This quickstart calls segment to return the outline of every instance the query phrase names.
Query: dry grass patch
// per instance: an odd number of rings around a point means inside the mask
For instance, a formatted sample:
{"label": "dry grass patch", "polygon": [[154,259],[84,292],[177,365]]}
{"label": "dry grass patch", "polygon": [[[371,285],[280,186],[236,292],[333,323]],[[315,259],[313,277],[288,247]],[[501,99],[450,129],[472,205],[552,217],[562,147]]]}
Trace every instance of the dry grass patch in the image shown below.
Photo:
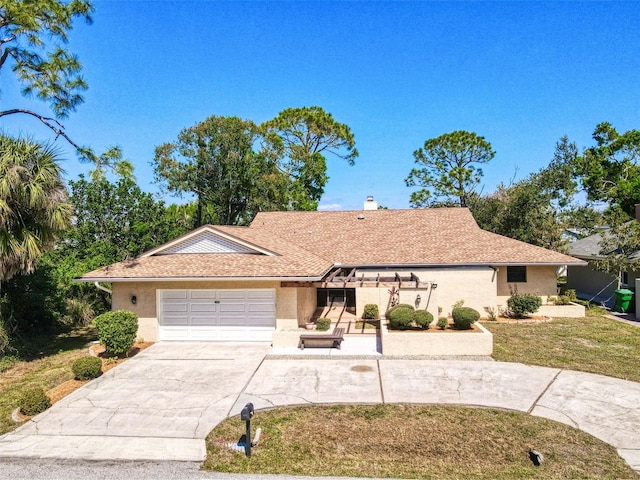
{"label": "dry grass patch", "polygon": [[[280,408],[257,412],[251,426],[264,429],[260,444],[254,448],[250,459],[227,448],[225,443],[237,441],[244,430],[244,423],[237,418],[228,419],[213,430],[207,438],[208,455],[203,468],[224,472],[365,477],[510,479],[637,478],[634,472],[617,454],[614,448],[585,433],[562,424],[521,413],[490,409],[443,406],[392,405],[342,406]],[[539,467],[533,466],[528,456],[529,447],[545,454],[545,462]]]}
{"label": "dry grass patch", "polygon": [[[43,387],[53,404],[87,382],[75,380],[71,368],[72,363],[79,358],[88,355],[89,348],[97,336],[93,327],[84,327],[73,331],[61,334],[55,337],[50,337],[39,345],[33,345],[28,353],[24,355],[26,359],[13,362],[11,366],[0,373],[0,435],[16,428],[17,424],[11,419],[11,413],[18,405],[19,398],[25,389],[34,386]],[[103,360],[102,372],[105,372],[126,360],[109,358],[99,352],[105,351],[101,345],[95,345],[95,351]],[[129,357],[152,344],[150,341],[136,344],[129,353]]]}
{"label": "dry grass patch", "polygon": [[544,323],[511,324],[491,322],[482,323],[493,335],[494,348],[492,357],[497,360],[558,368],[563,368],[605,375],[633,381],[640,381],[640,371],[637,364],[640,353],[640,327],[627,324],[597,314],[587,313],[587,318],[560,318]]}

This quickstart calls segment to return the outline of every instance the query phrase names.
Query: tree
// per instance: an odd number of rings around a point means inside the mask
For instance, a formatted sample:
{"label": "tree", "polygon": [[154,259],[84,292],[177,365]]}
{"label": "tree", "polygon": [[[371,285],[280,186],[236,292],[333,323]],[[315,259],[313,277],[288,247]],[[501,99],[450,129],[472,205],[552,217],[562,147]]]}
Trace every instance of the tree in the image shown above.
{"label": "tree", "polygon": [[484,138],[472,132],[460,131],[454,131],[435,138],[426,140],[423,147],[413,152],[415,163],[421,167],[412,169],[409,175],[405,180],[406,185],[410,187],[416,186],[425,187],[412,193],[410,199],[412,206],[417,207],[425,207],[434,204],[432,197],[444,199],[446,203],[454,197],[459,206],[466,207],[469,196],[480,182],[483,174],[482,170],[474,165],[488,163],[496,155],[490,144]]}
{"label": "tree", "polygon": [[276,171],[273,162],[269,162],[266,155],[254,152],[253,147],[260,135],[260,129],[251,121],[233,117],[212,116],[194,126],[180,131],[177,142],[163,144],[155,149],[154,170],[156,182],[169,191],[179,195],[191,193],[195,195],[197,203],[196,226],[208,223],[231,225],[248,223],[259,209],[269,204],[272,198],[281,194],[284,189],[280,186],[271,191],[270,186],[284,184],[282,176]]}
{"label": "tree", "polygon": [[100,267],[131,258],[187,232],[192,226],[177,222],[182,207],[165,207],[164,202],[155,200],[152,194],[143,192],[130,177],[122,177],[112,184],[105,177],[90,181],[81,176],[79,180],[70,182],[74,219],[74,224],[59,241],[56,249],[47,255],[46,261],[55,268],[60,290],[66,298],[86,299],[100,311],[108,305],[109,299],[91,285],[73,282],[73,278]]}
{"label": "tree", "polygon": [[494,193],[482,197],[476,194],[469,195],[469,205],[476,220],[481,228],[522,241],[554,250],[564,250],[566,243],[563,234],[567,226],[566,222],[575,210],[572,201],[578,187],[572,175],[577,155],[577,148],[565,135],[557,143],[553,158],[548,166],[524,179],[508,186],[501,184]]}
{"label": "tree", "polygon": [[637,253],[640,252],[640,222],[634,221],[625,221],[626,215],[621,216],[609,214],[608,217],[609,228],[602,231],[602,238],[599,243],[600,249],[600,254],[604,257],[598,260],[590,261],[593,267],[598,270],[606,273],[617,279],[617,288],[620,289],[622,282],[622,275],[624,271],[640,271],[640,260]]}
{"label": "tree", "polygon": [[277,117],[262,124],[266,141],[266,148],[276,160],[278,169],[287,177],[286,186],[286,197],[283,201],[283,208],[291,210],[316,210],[328,178],[327,173],[326,154],[330,154],[347,161],[349,165],[353,165],[358,154],[355,144],[355,137],[347,125],[336,121],[331,114],[316,105],[311,107],[289,108],[280,112]]}
{"label": "tree", "polygon": [[62,173],[57,152],[49,146],[27,140],[0,135],[0,281],[7,280],[17,273],[29,273],[33,271],[36,262],[44,252],[53,247],[55,239],[69,226],[71,217],[71,206],[68,200],[66,189],[61,178]]}
{"label": "tree", "polygon": [[[43,253],[52,248],[56,237],[70,224],[71,210],[62,178],[57,152],[49,146],[22,139],[13,138],[0,134],[0,286],[8,281],[15,280],[0,297],[0,355],[10,339],[24,322],[23,314],[30,325],[44,325],[49,318],[39,310],[46,302],[37,296],[45,291],[46,276],[36,276],[31,289],[26,287],[24,282],[20,282],[21,274],[30,274]],[[27,299],[37,300],[37,304],[28,304],[23,301]]]}
{"label": "tree", "polygon": [[62,137],[74,147],[82,160],[94,163],[98,172],[105,168],[115,169],[121,174],[131,170],[130,164],[122,160],[119,149],[112,148],[102,155],[97,155],[88,147],[79,145],[69,135],[60,120],[64,119],[84,102],[83,93],[89,87],[82,76],[82,66],[77,56],[64,48],[75,19],[82,18],[88,23],[92,23],[91,14],[94,9],[88,0],[3,0],[0,4],[0,74],[7,71],[6,67],[10,67],[22,89],[22,95],[29,97],[33,96],[49,104],[54,116],[50,117],[32,110],[18,107],[0,110],[0,117],[18,114],[34,117],[51,130],[58,137]]}
{"label": "tree", "polygon": [[632,218],[634,216],[636,204],[640,203],[640,167],[638,163],[640,159],[640,130],[630,130],[621,135],[609,122],[603,122],[596,126],[593,135],[596,145],[585,150],[582,156],[577,159],[576,172],[590,201],[605,202],[609,208],[619,208]]}

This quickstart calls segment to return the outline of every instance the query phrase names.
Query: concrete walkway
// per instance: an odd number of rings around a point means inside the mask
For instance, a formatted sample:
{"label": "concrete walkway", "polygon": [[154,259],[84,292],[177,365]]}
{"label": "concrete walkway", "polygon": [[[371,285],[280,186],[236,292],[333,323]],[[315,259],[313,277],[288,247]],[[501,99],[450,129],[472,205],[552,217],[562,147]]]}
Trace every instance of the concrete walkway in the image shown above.
{"label": "concrete walkway", "polygon": [[516,410],[562,422],[587,432],[617,448],[619,454],[640,474],[640,384],[598,375],[511,363],[488,361],[389,359],[382,357],[343,358],[293,357],[287,358],[266,356],[269,346],[252,344],[229,346],[218,344],[166,344],[160,343],[83,387],[19,429],[0,438],[0,457],[166,460],[201,461],[205,456],[204,437],[215,425],[228,416],[235,416],[248,401],[254,402],[256,409],[290,405],[338,403],[404,403],[472,405]]}

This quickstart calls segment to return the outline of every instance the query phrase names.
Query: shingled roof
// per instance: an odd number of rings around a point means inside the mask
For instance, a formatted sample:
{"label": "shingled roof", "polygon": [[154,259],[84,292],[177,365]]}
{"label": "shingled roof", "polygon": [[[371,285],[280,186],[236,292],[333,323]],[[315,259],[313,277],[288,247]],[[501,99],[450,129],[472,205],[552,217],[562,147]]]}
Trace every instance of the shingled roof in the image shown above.
{"label": "shingled roof", "polygon": [[[540,265],[585,264],[582,260],[485,231],[479,228],[468,208],[435,208],[428,209],[304,212],[260,212],[249,227],[205,226],[129,261],[117,263],[83,275],[81,280],[172,279],[243,278],[319,279],[335,265],[352,266],[393,266]],[[205,233],[220,240],[222,247],[229,245],[228,252],[205,253],[176,247]]]}

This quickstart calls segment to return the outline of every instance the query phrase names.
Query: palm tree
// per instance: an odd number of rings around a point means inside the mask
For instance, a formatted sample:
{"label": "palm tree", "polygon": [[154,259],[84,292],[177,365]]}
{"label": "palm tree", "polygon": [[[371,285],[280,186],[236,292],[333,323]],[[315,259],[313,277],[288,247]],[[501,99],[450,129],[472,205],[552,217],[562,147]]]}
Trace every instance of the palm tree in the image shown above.
{"label": "palm tree", "polygon": [[72,211],[72,207],[68,200],[67,190],[62,179],[63,171],[59,164],[59,152],[49,145],[38,143],[29,139],[15,138],[0,134],[0,282],[8,280],[17,273],[32,273],[37,260],[44,252],[53,247],[56,236],[70,226]]}

